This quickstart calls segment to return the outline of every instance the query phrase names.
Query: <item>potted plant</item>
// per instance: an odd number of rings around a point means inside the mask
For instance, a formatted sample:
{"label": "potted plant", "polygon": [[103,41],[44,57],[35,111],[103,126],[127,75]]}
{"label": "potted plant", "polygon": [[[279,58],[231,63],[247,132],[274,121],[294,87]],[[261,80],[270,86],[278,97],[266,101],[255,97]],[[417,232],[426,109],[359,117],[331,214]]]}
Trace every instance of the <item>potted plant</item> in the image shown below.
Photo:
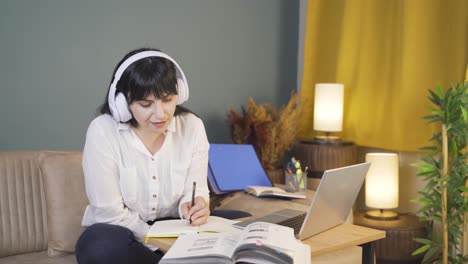
{"label": "potted plant", "polygon": [[422,163],[413,164],[419,168],[417,175],[422,178],[425,183],[424,187],[419,193],[419,198],[414,200],[422,205],[417,213],[427,225],[430,235],[428,239],[420,238],[415,240],[423,245],[412,254],[414,255],[424,253],[423,264],[436,260],[442,263],[465,263],[468,259],[468,235],[467,231],[468,225],[468,155],[467,151],[468,117],[468,82],[452,86],[444,93],[439,85],[436,91],[430,91],[429,99],[434,106],[430,108],[431,114],[424,117],[430,123],[434,123],[440,128],[440,132],[435,133],[431,139],[432,145],[421,149],[428,152],[422,158]]}
{"label": "potted plant", "polygon": [[297,94],[293,93],[287,105],[280,108],[276,108],[269,104],[256,104],[253,98],[249,98],[248,106],[243,108],[241,113],[236,112],[232,107],[227,114],[227,122],[231,127],[232,139],[235,144],[252,144],[254,147],[263,167],[272,181],[276,183],[284,183],[284,174],[282,168],[282,162],[285,154],[292,146],[296,138],[298,125],[299,109],[297,102]]}

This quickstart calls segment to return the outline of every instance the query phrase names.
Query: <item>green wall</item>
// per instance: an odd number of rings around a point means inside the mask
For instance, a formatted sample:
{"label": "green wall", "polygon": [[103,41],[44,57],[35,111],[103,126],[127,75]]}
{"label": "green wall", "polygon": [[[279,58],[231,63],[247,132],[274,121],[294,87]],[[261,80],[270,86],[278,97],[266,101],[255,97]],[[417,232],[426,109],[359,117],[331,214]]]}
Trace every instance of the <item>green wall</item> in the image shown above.
{"label": "green wall", "polygon": [[287,102],[290,93],[296,89],[299,5],[298,0],[146,0],[121,1],[107,0],[96,1],[84,0],[77,1],[65,0],[7,0],[0,3],[0,150],[82,150],[87,126],[96,114],[96,109],[104,100],[114,66],[127,51],[140,47],[153,47],[158,48],[174,57],[187,75],[190,88],[190,99],[185,105],[199,114],[204,121],[210,142],[215,143],[230,143],[230,131],[225,122],[225,114],[232,105],[238,111],[251,95],[258,103],[268,102],[278,106]]}

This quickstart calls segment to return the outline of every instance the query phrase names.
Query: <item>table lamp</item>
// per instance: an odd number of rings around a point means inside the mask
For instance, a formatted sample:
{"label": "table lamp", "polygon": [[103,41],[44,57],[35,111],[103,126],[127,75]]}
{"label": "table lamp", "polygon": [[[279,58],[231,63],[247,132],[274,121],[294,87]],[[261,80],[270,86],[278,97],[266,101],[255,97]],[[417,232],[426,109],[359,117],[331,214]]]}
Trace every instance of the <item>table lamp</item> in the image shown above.
{"label": "table lamp", "polygon": [[357,148],[352,142],[342,140],[339,136],[329,135],[334,132],[342,132],[343,126],[344,84],[336,83],[318,83],[315,85],[314,114],[313,127],[315,131],[320,132],[310,141],[301,141],[295,148],[293,152],[296,158],[300,159],[303,165],[309,167],[308,180],[308,188],[316,189],[325,170],[337,168],[350,165],[357,163]]}
{"label": "table lamp", "polygon": [[386,210],[397,208],[398,206],[399,162],[398,155],[394,153],[366,153],[365,161],[372,163],[366,176],[365,185],[365,202],[367,207],[378,209],[376,210],[367,211],[365,217],[376,220],[394,220],[398,219],[398,214],[395,212]]}
{"label": "table lamp", "polygon": [[314,114],[314,130],[318,131],[325,132],[325,136],[317,136],[316,140],[339,140],[339,137],[335,136],[330,136],[331,132],[338,132],[342,131],[343,115],[343,108],[344,86],[343,84],[335,83],[319,83],[315,85]]}

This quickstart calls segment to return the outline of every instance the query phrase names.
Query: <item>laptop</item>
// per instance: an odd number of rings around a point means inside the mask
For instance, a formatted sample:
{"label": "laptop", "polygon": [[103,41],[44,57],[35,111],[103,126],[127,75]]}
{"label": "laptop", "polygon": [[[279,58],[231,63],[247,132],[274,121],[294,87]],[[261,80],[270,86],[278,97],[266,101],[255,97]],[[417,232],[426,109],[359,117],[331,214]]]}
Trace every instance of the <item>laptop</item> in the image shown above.
{"label": "laptop", "polygon": [[262,221],[292,227],[297,238],[302,240],[341,224],[345,223],[347,218],[364,181],[365,177],[370,166],[370,162],[358,164],[325,171],[307,212],[291,209],[285,209],[274,212],[262,217],[251,219],[234,224],[237,227],[244,227],[253,222]]}

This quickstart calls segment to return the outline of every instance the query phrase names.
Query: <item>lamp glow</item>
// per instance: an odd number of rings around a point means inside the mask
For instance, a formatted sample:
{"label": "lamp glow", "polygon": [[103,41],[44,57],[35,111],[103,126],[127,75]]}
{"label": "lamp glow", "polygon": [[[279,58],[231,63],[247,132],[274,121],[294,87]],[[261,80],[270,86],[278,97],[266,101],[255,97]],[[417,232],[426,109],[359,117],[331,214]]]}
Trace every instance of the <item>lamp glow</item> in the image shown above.
{"label": "lamp glow", "polygon": [[320,83],[315,85],[314,113],[314,130],[318,131],[331,132],[337,132],[342,131],[343,115],[343,108],[344,88],[344,84],[330,83]]}
{"label": "lamp glow", "polygon": [[380,210],[378,211],[370,211],[366,213],[366,216],[370,218],[382,220],[392,220],[398,218],[398,214],[394,212],[388,211],[384,212],[384,209],[390,209],[397,208],[399,200],[398,195],[399,174],[398,172],[399,162],[398,155],[393,153],[368,153],[366,156],[366,162],[372,163],[366,176],[365,195],[366,206]]}

